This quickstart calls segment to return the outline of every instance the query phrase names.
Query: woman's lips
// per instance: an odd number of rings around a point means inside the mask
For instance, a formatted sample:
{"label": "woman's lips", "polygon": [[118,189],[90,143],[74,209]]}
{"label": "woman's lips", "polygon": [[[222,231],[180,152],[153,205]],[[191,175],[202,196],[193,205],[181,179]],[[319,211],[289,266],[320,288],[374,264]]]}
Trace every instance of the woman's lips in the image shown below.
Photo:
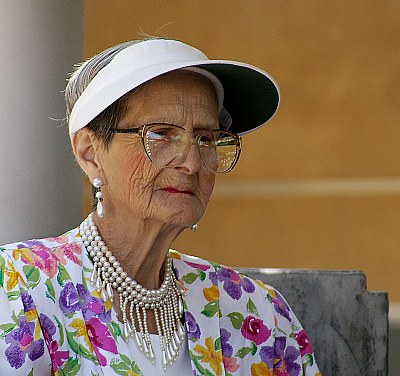
{"label": "woman's lips", "polygon": [[167,188],[163,188],[160,190],[170,193],[177,194],[181,194],[194,195],[194,193],[190,190],[180,190],[176,188],[170,187],[165,187]]}

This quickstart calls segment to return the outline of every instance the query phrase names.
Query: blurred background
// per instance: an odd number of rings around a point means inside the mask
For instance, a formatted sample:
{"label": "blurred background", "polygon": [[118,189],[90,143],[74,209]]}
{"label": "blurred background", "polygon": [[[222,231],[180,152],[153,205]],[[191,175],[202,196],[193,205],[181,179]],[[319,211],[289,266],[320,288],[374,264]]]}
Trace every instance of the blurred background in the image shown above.
{"label": "blurred background", "polygon": [[[198,47],[210,57],[243,61],[259,66],[271,74],[279,84],[282,98],[278,113],[264,128],[244,137],[241,160],[233,172],[225,176],[218,176],[215,191],[207,213],[195,234],[188,231],[174,244],[179,250],[235,266],[283,268],[361,269],[367,273],[369,289],[389,291],[391,302],[400,302],[400,47],[400,3],[388,1],[251,1],[162,1],[108,1],[85,0],[84,54],[89,57],[109,46],[126,40],[140,38],[142,34],[164,36],[181,40]],[[85,204],[85,211],[90,211],[90,199]]]}
{"label": "blurred background", "polygon": [[[69,2],[67,11],[56,15],[51,31],[42,38],[48,38],[65,24],[64,38],[70,38],[69,43],[82,42],[78,56],[66,49],[64,63],[56,70],[64,79],[58,87],[60,92],[65,85],[65,79],[73,64],[114,44],[148,35],[179,39],[204,51],[209,57],[244,61],[260,67],[270,73],[278,82],[281,92],[281,105],[275,117],[263,129],[244,137],[241,160],[232,173],[218,177],[215,191],[206,214],[200,223],[198,233],[185,232],[173,246],[180,251],[234,266],[277,268],[356,269],[366,272],[369,290],[383,290],[389,293],[391,326],[400,330],[400,113],[400,1],[325,0],[289,1],[263,0],[181,0],[115,1],[86,0]],[[91,210],[89,185],[74,167],[66,176],[73,173],[83,191],[83,199],[75,193],[73,206],[79,209],[73,220],[79,220]],[[4,231],[0,231],[0,242],[15,240]],[[52,223],[47,233],[33,236],[50,236],[59,223]],[[69,15],[81,19],[81,23],[68,25]],[[39,7],[25,4],[24,9],[37,14]],[[55,2],[37,1],[42,7],[51,8]],[[397,356],[391,356],[390,363],[398,362],[399,341],[397,337]],[[3,208],[10,201],[0,192]],[[0,176],[7,177],[12,173],[0,169]],[[73,161],[68,150],[64,158]],[[3,6],[18,8],[4,1]]]}
{"label": "blurred background", "polygon": [[[400,1],[337,1],[321,0],[293,1],[239,0],[165,1],[161,0],[104,2],[95,0],[85,0],[84,53],[87,58],[113,44],[147,35],[164,36],[181,40],[199,48],[210,57],[244,61],[258,66],[270,73],[279,84],[282,98],[278,113],[264,128],[243,138],[243,152],[238,165],[232,173],[218,177],[215,191],[207,212],[195,234],[187,231],[173,244],[178,250],[234,266],[280,268],[353,269],[365,271],[369,290],[389,291],[391,330],[390,367],[392,375],[400,374],[399,350],[400,346],[400,54]],[[85,200],[85,214],[90,211],[90,201]],[[90,188],[87,183],[85,197],[90,197]]]}

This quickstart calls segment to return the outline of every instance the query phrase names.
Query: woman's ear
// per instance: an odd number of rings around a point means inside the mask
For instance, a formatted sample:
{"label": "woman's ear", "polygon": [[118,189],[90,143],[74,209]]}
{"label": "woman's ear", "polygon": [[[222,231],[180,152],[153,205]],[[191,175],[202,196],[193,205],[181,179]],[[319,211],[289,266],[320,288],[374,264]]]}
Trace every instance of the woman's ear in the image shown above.
{"label": "woman's ear", "polygon": [[91,130],[87,128],[82,128],[75,134],[72,140],[72,146],[75,157],[77,161],[81,168],[89,178],[91,181],[93,177],[100,176],[100,171],[101,169],[98,158],[98,154],[100,143]]}

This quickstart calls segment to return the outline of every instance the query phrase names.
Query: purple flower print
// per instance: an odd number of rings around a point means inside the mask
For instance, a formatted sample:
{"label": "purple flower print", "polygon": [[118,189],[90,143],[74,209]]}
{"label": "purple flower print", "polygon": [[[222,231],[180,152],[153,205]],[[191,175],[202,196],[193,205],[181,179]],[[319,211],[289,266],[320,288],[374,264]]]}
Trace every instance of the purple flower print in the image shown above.
{"label": "purple flower print", "polygon": [[260,356],[262,361],[267,364],[267,366],[275,371],[282,376],[299,376],[301,368],[299,364],[294,362],[299,358],[300,353],[295,347],[291,346],[286,347],[286,337],[277,337],[275,341],[273,346],[263,346],[260,351]]}
{"label": "purple flower print", "polygon": [[291,323],[290,313],[289,315],[290,309],[290,308],[286,302],[280,294],[276,291],[275,290],[276,297],[271,296],[272,302],[277,313],[288,319]]}
{"label": "purple flower print", "polygon": [[201,332],[199,326],[191,313],[185,310],[184,314],[186,326],[186,330],[188,338],[189,339],[193,340],[194,339],[199,339],[201,335]]}
{"label": "purple flower print", "polygon": [[21,298],[24,308],[24,312],[27,312],[36,308],[36,306],[33,301],[32,296],[27,292],[23,291],[22,293],[21,291]]}
{"label": "purple flower print", "polygon": [[62,311],[65,315],[68,315],[79,310],[80,309],[80,305],[78,295],[76,290],[72,282],[68,282],[61,291],[59,301],[59,305]]}
{"label": "purple flower print", "polygon": [[56,332],[56,327],[49,317],[45,314],[41,313],[39,317],[40,325],[41,325],[45,340],[48,345],[53,340],[53,336]]}
{"label": "purple flower print", "polygon": [[101,322],[105,323],[109,323],[111,320],[111,310],[107,311],[105,309],[104,303],[101,298],[96,298],[90,295],[89,291],[87,290],[83,284],[77,284],[76,288],[79,296],[80,305],[85,321],[89,321],[94,316],[98,317]]}
{"label": "purple flower print", "polygon": [[42,330],[47,347],[48,348],[54,371],[57,371],[60,366],[69,358],[69,351],[60,351],[56,340],[53,340],[53,337],[56,332],[56,327],[49,317],[41,312],[39,319]]}
{"label": "purple flower print", "polygon": [[237,358],[233,357],[233,348],[228,342],[231,336],[230,332],[223,328],[220,331],[221,348],[223,357],[223,361],[224,365],[226,371],[234,373],[235,372],[241,367],[238,363],[237,365]]}
{"label": "purple flower print", "polygon": [[252,316],[247,316],[242,325],[241,330],[243,337],[249,339],[257,345],[259,345],[267,340],[271,336],[271,332],[263,322],[263,320],[256,318]]}
{"label": "purple flower print", "polygon": [[5,336],[5,342],[10,345],[5,351],[6,358],[12,368],[18,369],[25,363],[26,354],[31,361],[38,360],[44,353],[44,342],[42,338],[34,342],[33,334],[35,326],[35,322],[27,322],[26,317],[21,315],[18,320],[18,326]]}
{"label": "purple flower print", "polygon": [[218,281],[223,282],[223,289],[227,292],[229,296],[236,300],[240,299],[242,295],[242,289],[248,293],[253,293],[255,290],[253,283],[246,277],[241,278],[239,274],[233,270],[226,268],[220,268],[217,272],[213,272],[209,273],[209,277],[213,284],[216,285]]}
{"label": "purple flower print", "polygon": [[30,248],[34,246],[43,246],[43,243],[38,240],[30,240],[23,243],[18,244],[18,246],[17,246],[19,249],[24,248]]}
{"label": "purple flower print", "polygon": [[231,345],[228,342],[229,338],[231,337],[231,333],[230,333],[225,329],[222,328],[220,331],[221,347],[223,356],[226,357],[231,357],[233,353],[233,349]]}

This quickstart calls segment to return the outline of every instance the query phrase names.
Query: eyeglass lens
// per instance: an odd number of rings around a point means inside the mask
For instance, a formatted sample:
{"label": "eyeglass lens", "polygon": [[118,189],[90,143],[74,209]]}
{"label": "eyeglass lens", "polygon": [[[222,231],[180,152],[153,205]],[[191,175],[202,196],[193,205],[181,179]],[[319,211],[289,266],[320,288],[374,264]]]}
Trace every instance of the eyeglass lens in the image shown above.
{"label": "eyeglass lens", "polygon": [[[193,142],[190,134],[182,128],[172,125],[157,124],[145,127],[143,140],[145,149],[148,156],[153,163],[161,167],[174,167],[183,162],[187,155]],[[239,140],[237,136],[225,131],[214,130],[201,132],[196,137],[196,145],[198,150],[204,167],[213,172],[227,172],[231,170],[235,164],[238,158],[240,150],[239,145]]]}

